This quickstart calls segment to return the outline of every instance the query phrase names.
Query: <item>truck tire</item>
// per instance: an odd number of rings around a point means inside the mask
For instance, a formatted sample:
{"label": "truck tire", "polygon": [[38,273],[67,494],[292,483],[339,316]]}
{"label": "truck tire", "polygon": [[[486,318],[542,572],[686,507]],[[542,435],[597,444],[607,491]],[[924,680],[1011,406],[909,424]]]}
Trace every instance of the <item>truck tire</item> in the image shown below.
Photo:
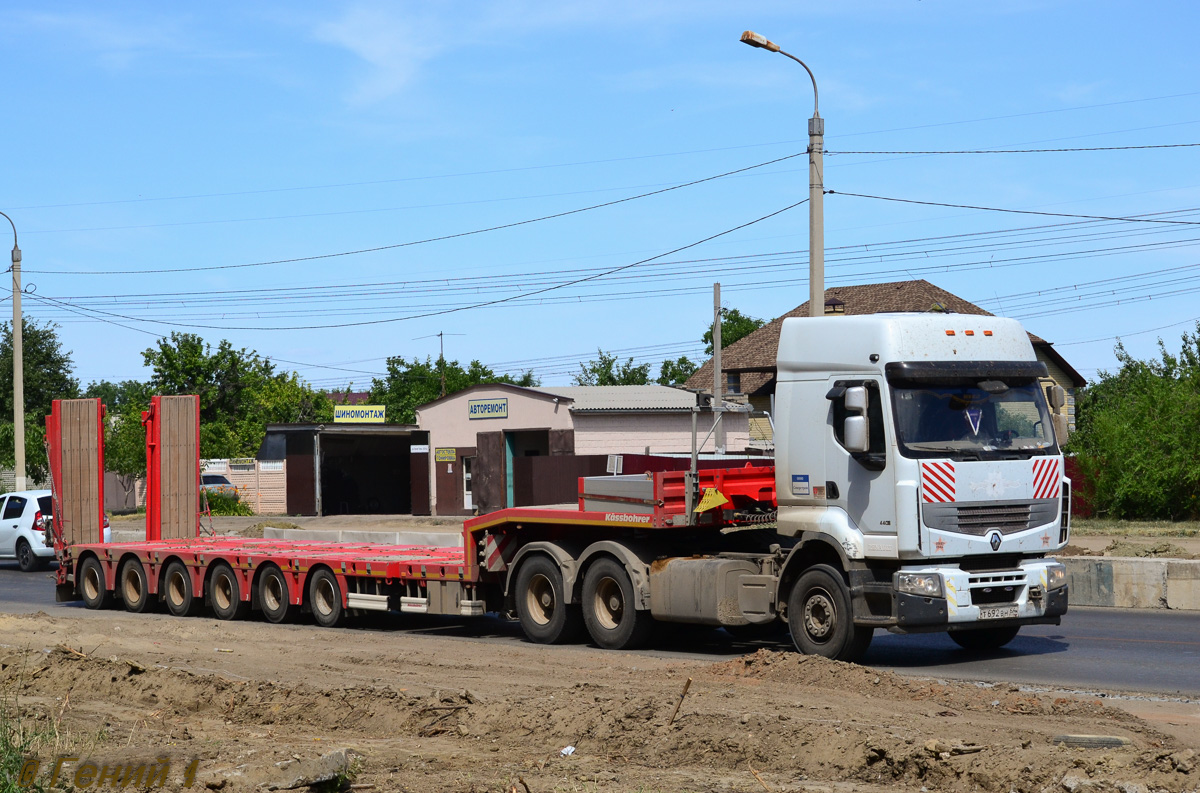
{"label": "truck tire", "polygon": [[1019,631],[1019,626],[1014,626],[953,631],[949,633],[950,638],[962,648],[968,652],[979,653],[996,650],[1006,645],[1016,637]]}
{"label": "truck tire", "polygon": [[573,641],[580,635],[583,624],[581,608],[568,602],[569,598],[564,595],[561,571],[554,561],[545,556],[538,555],[530,558],[521,565],[516,580],[515,603],[520,625],[530,641],[543,644],[558,644]]}
{"label": "truck tire", "polygon": [[117,587],[124,604],[126,610],[133,613],[144,613],[152,610],[154,601],[149,592],[147,577],[144,568],[138,559],[129,559],[120,568]]}
{"label": "truck tire", "polygon": [[208,585],[208,598],[215,616],[222,620],[231,620],[244,619],[249,609],[249,603],[241,598],[239,579],[231,567],[225,562],[219,562],[212,567]]}
{"label": "truck tire", "polygon": [[311,577],[308,586],[308,602],[316,623],[323,627],[336,627],[344,620],[345,612],[342,603],[341,591],[335,575],[327,569],[317,570]]}
{"label": "truck tire", "polygon": [[262,569],[258,582],[258,599],[260,608],[264,616],[269,622],[278,624],[293,621],[299,609],[289,601],[289,588],[286,578],[279,568],[272,564]]}
{"label": "truck tire", "polygon": [[172,616],[185,617],[194,616],[199,613],[203,603],[194,595],[193,583],[187,568],[182,562],[173,561],[166,568],[160,593],[165,601],[169,612]]}
{"label": "truck tire", "polygon": [[646,643],[654,626],[654,621],[649,611],[639,611],[634,608],[634,592],[632,583],[623,565],[611,558],[602,558],[590,565],[584,579],[582,595],[584,620],[589,634],[598,646],[605,649],[619,650],[634,649]]}
{"label": "truck tire", "polygon": [[105,587],[105,577],[103,568],[98,560],[94,557],[89,556],[78,568],[77,579],[78,590],[87,608],[95,610],[110,607],[114,595]]}
{"label": "truck tire", "polygon": [[840,573],[828,565],[816,565],[803,573],[793,587],[788,599],[788,620],[794,644],[801,653],[852,662],[861,659],[871,642],[873,628],[854,626],[849,591]]}
{"label": "truck tire", "polygon": [[23,538],[17,541],[15,550],[19,568],[24,572],[34,572],[45,568],[48,561],[34,554],[31,545]]}

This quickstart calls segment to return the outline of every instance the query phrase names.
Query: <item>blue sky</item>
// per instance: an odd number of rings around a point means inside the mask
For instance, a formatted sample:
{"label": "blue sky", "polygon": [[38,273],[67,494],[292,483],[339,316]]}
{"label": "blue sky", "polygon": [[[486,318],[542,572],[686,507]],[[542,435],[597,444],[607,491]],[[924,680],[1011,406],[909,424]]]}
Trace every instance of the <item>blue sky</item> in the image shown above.
{"label": "blue sky", "polygon": [[[255,349],[320,387],[367,386],[388,355],[437,356],[437,332],[445,332],[446,356],[514,371],[532,367],[546,384],[561,384],[597,346],[653,362],[683,354],[703,360],[699,338],[711,316],[711,284],[721,281],[725,305],[767,319],[807,299],[807,209],[805,205],[673,255],[578,284],[564,284],[672,251],[778,211],[807,195],[806,132],[813,92],[797,63],[737,43],[742,29],[755,29],[806,61],[817,75],[829,152],[1136,146],[1200,142],[1200,91],[1193,39],[1198,20],[1194,4],[881,2],[811,3],[603,2],[48,4],[9,1],[0,10],[0,50],[6,117],[0,129],[0,210],[14,217],[23,249],[28,316],[58,322],[82,382],[146,377],[140,353],[158,337],[177,329]],[[1153,215],[1176,224],[1106,222],[917,205],[839,195],[826,196],[827,286],[923,277],[998,314],[1018,317],[1089,377],[1113,365],[1114,335],[1137,355],[1150,355],[1160,334],[1172,349],[1200,312],[1200,178],[1200,148],[1066,153],[969,155],[830,154],[825,185],[835,191],[953,204],[1114,217]],[[797,155],[801,156],[653,196],[494,231],[420,242],[563,213]]]}

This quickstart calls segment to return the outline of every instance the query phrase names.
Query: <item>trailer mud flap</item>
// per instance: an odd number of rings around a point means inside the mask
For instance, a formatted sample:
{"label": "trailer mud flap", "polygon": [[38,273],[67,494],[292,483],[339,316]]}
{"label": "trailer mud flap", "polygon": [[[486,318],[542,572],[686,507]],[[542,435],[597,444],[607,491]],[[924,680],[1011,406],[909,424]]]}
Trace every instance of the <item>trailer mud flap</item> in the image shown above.
{"label": "trailer mud flap", "polygon": [[83,599],[77,592],[73,583],[56,583],[55,599],[58,603],[79,601]]}

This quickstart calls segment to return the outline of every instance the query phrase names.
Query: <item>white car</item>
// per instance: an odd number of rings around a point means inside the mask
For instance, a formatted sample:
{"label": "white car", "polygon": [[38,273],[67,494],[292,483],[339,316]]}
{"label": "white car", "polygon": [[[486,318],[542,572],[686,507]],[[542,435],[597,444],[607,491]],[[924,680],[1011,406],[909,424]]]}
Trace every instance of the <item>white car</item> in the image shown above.
{"label": "white car", "polygon": [[[53,513],[53,500],[50,490],[21,491],[0,495],[0,558],[16,558],[21,569],[26,572],[42,569],[54,558],[53,537],[48,534]],[[111,542],[111,532],[107,514],[103,522],[103,542]]]}

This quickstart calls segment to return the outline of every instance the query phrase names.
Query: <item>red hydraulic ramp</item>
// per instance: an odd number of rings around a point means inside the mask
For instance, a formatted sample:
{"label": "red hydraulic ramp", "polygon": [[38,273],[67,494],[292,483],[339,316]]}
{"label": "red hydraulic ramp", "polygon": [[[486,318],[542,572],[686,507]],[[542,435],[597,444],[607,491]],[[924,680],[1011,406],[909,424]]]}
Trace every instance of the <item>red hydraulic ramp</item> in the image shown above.
{"label": "red hydraulic ramp", "polygon": [[199,431],[199,397],[195,395],[178,396],[152,396],[150,410],[142,413],[142,422],[146,428],[147,474],[146,507],[146,540],[193,538],[199,536],[199,490],[200,486]]}

